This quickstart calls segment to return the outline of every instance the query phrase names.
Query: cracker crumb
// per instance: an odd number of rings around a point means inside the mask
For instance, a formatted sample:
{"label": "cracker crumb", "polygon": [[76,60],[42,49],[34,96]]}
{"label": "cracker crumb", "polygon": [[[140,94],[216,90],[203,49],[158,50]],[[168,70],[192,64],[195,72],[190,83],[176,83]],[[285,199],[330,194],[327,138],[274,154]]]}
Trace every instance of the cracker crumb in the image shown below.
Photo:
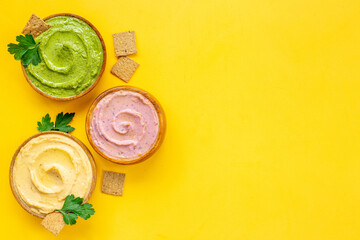
{"label": "cracker crumb", "polygon": [[119,57],[120,56],[127,56],[132,54],[137,53],[135,36],[135,32],[133,31],[129,31],[125,32],[117,33],[113,34],[114,47],[115,51],[115,56]]}
{"label": "cracker crumb", "polygon": [[56,236],[57,236],[65,225],[62,214],[58,212],[54,212],[49,214],[42,220],[41,225]]}
{"label": "cracker crumb", "polygon": [[114,172],[110,171],[104,171],[103,177],[102,188],[102,192],[104,193],[113,195],[117,196],[121,196],[123,195],[123,191],[125,178],[125,174],[123,173]]}
{"label": "cracker crumb", "polygon": [[113,74],[122,80],[126,82],[128,82],[131,78],[137,68],[138,68],[139,64],[130,58],[128,57],[120,57],[113,67],[112,66],[111,73]]}
{"label": "cracker crumb", "polygon": [[34,14],[32,14],[26,25],[22,31],[22,34],[30,34],[35,38],[50,28],[51,26],[43,21],[43,20],[36,15]]}

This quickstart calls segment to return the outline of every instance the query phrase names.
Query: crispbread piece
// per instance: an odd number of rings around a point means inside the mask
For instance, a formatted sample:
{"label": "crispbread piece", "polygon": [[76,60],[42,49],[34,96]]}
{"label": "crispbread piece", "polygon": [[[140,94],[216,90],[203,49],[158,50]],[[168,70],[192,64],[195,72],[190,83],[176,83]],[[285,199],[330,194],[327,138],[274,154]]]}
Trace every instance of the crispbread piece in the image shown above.
{"label": "crispbread piece", "polygon": [[31,34],[35,38],[50,28],[51,26],[43,21],[43,20],[36,15],[34,14],[32,14],[26,25],[22,31],[23,34]]}
{"label": "crispbread piece", "polygon": [[115,56],[119,57],[120,56],[125,56],[137,53],[135,36],[135,32],[133,31],[129,31],[125,32],[117,33],[113,34],[114,46],[115,52]]}
{"label": "crispbread piece", "polygon": [[61,213],[57,212],[54,212],[49,214],[42,220],[41,225],[56,236],[57,236],[65,225],[65,223],[63,219],[63,215]]}
{"label": "crispbread piece", "polygon": [[113,74],[122,80],[126,82],[128,82],[131,78],[135,71],[139,65],[139,64],[130,58],[128,57],[120,57],[113,67],[112,66],[111,73]]}
{"label": "crispbread piece", "polygon": [[123,192],[125,178],[125,174],[123,173],[114,172],[108,171],[104,171],[103,177],[102,188],[102,192],[104,193],[113,195],[118,196],[122,196]]}

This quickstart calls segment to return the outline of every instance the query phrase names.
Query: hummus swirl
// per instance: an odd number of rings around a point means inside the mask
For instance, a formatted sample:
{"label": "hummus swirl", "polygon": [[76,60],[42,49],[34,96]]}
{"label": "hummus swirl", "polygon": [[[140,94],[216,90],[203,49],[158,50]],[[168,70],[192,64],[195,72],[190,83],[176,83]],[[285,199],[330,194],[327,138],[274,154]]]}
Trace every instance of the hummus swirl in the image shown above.
{"label": "hummus swirl", "polygon": [[77,197],[86,197],[91,188],[93,174],[90,160],[80,145],[68,137],[57,134],[41,135],[32,139],[21,148],[16,158],[13,170],[13,178],[14,184],[22,200],[36,213],[47,214],[57,209],[61,209],[64,201],[67,195],[73,194]]}
{"label": "hummus swirl", "polygon": [[154,106],[147,98],[140,94],[132,91],[120,90],[109,94],[99,101],[93,110],[90,126],[90,134],[95,145],[106,155],[113,158],[122,159],[132,159],[140,156],[148,152],[154,144],[157,139],[159,131],[159,119]]}
{"label": "hummus swirl", "polygon": [[103,61],[103,49],[99,38],[95,31],[85,22],[77,18],[66,16],[59,16],[45,20],[52,27],[40,35],[35,40],[39,44],[39,51],[42,62],[35,66],[31,64],[26,68],[26,72],[30,80],[37,88],[50,95],[57,97],[68,97],[76,95],[82,92],[92,85],[100,73]]}

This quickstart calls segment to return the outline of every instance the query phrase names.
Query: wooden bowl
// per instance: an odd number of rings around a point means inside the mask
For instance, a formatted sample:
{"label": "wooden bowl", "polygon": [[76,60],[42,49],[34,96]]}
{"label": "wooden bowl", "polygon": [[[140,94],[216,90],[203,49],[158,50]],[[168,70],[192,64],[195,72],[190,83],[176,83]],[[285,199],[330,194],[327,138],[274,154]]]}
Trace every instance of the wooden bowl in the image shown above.
{"label": "wooden bowl", "polygon": [[[107,90],[100,94],[94,101],[90,107],[87,114],[86,121],[86,126],[85,124],[87,136],[90,143],[97,153],[106,159],[115,163],[120,164],[131,164],[138,163],[147,159],[155,153],[162,143],[164,139],[166,128],[166,120],[164,112],[159,102],[152,95],[145,91],[131,86],[118,86],[120,87],[115,87]],[[159,120],[159,131],[158,136],[154,144],[150,150],[145,154],[135,158],[127,159],[129,158],[123,159],[113,158],[108,156],[101,151],[94,142],[91,136],[90,129],[93,111],[96,106],[100,100],[109,94],[120,90],[132,91],[140,94],[147,98],[154,106],[158,116]]]}
{"label": "wooden bowl", "polygon": [[46,132],[41,132],[32,136],[27,139],[18,147],[13,156],[10,166],[9,176],[10,184],[11,189],[14,196],[17,201],[26,211],[35,216],[41,218],[45,218],[46,214],[37,213],[31,210],[31,209],[27,204],[20,196],[14,183],[13,176],[13,169],[16,159],[16,158],[23,146],[24,146],[31,140],[39,136],[49,134],[56,134],[65,136],[73,140],[80,145],[80,147],[84,150],[90,161],[91,166],[93,174],[92,179],[92,181],[89,193],[87,195],[84,199],[84,203],[88,201],[92,194],[95,188],[97,175],[96,172],[96,167],[95,162],[92,155],[86,146],[78,139],[71,135],[67,133],[55,131],[44,131]]}
{"label": "wooden bowl", "polygon": [[100,79],[105,69],[106,63],[106,58],[107,54],[105,44],[103,39],[100,33],[93,24],[86,19],[80,16],[70,13],[57,13],[59,14],[54,14],[43,18],[44,21],[54,17],[61,16],[68,16],[77,18],[85,22],[86,23],[95,31],[99,38],[103,49],[103,62],[102,67],[99,74],[97,78],[90,87],[89,87],[84,91],[77,95],[68,97],[56,97],[48,94],[42,91],[33,84],[29,78],[25,70],[25,67],[20,63],[24,75],[27,81],[34,90],[40,94],[48,98],[59,101],[67,101],[76,99],[83,96],[88,93],[96,86]]}

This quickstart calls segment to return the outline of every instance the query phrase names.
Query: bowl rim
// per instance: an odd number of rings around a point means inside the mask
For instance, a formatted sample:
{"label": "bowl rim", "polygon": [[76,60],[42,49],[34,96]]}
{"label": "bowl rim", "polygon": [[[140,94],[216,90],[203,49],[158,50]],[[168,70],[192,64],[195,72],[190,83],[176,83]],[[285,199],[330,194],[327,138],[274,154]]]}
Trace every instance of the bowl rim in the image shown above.
{"label": "bowl rim", "polygon": [[67,16],[77,18],[83,21],[87,24],[95,31],[98,36],[102,46],[103,50],[103,60],[102,67],[99,74],[97,78],[92,84],[92,85],[82,92],[76,95],[68,97],[56,97],[46,93],[42,91],[33,84],[29,78],[25,70],[25,67],[20,63],[22,70],[26,80],[31,87],[37,92],[43,96],[44,96],[51,99],[59,101],[68,101],[76,99],[81,97],[85,95],[91,91],[98,83],[100,80],[102,76],[106,66],[106,61],[107,53],[105,43],[100,33],[97,29],[91,22],[84,18],[78,15],[70,13],[56,13],[58,14],[53,14],[43,18],[44,21],[49,19],[52,18],[60,16]]}
{"label": "bowl rim", "polygon": [[89,192],[84,199],[84,203],[89,200],[94,190],[96,185],[97,175],[96,164],[94,159],[91,153],[84,143],[83,143],[77,138],[67,133],[56,131],[45,131],[33,135],[25,140],[17,149],[14,154],[10,166],[9,173],[9,177],[10,187],[13,194],[15,198],[22,208],[32,215],[41,218],[45,218],[46,214],[37,213],[31,210],[27,203],[22,199],[14,183],[13,176],[13,170],[16,159],[21,149],[31,140],[38,137],[43,135],[54,134],[61,135],[69,138],[73,140],[80,145],[80,146],[85,152],[90,162],[92,170],[92,181]]}
{"label": "bowl rim", "polygon": [[[87,137],[90,143],[96,152],[104,158],[114,163],[126,165],[138,163],[143,161],[147,159],[153,155],[157,151],[161,145],[164,139],[166,130],[166,119],[164,111],[158,100],[154,96],[147,92],[139,88],[131,86],[118,86],[109,89],[103,92],[94,100],[89,109],[86,116],[86,120],[85,125]],[[138,157],[129,159],[123,159],[113,158],[108,156],[102,152],[94,142],[91,135],[90,128],[93,111],[96,106],[103,98],[109,94],[121,90],[125,90],[134,92],[139,93],[149,100],[153,105],[157,113],[159,120],[159,131],[158,136],[155,142],[149,151],[142,155]]]}

